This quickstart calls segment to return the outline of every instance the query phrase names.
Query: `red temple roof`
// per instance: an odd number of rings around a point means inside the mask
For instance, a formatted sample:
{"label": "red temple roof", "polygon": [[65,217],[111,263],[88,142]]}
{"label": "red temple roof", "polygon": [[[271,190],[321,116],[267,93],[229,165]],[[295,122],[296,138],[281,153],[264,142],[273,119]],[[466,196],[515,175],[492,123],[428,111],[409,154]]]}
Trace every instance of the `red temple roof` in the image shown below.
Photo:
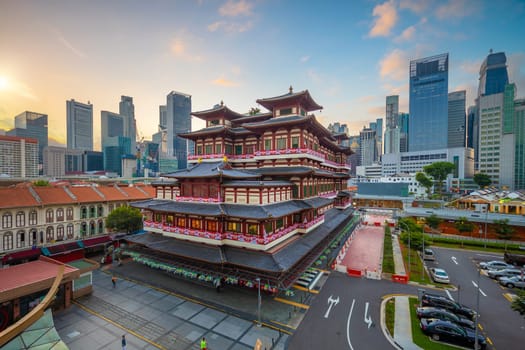
{"label": "red temple roof", "polygon": [[263,106],[269,110],[272,110],[276,107],[293,105],[297,104],[302,106],[307,112],[315,110],[321,110],[323,107],[315,102],[311,96],[308,90],[301,91],[294,94],[291,86],[288,93],[283,95],[278,96],[269,98],[258,99],[256,102]]}
{"label": "red temple roof", "polygon": [[210,109],[202,111],[194,112],[190,113],[194,116],[204,120],[223,118],[227,120],[230,120],[245,117],[247,115],[238,113],[230,109],[225,105],[224,105],[221,100],[221,104]]}

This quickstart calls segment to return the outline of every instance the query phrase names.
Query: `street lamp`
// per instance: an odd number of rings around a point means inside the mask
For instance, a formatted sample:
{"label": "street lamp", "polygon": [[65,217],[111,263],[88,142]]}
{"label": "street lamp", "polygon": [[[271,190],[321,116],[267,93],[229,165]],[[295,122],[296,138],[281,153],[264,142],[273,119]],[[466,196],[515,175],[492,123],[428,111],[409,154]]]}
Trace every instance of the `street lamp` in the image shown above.
{"label": "street lamp", "polygon": [[261,321],[261,294],[260,281],[261,281],[259,277],[256,278],[256,279],[258,287],[258,309],[257,313],[258,317],[258,321],[257,326],[260,327],[262,326]]}

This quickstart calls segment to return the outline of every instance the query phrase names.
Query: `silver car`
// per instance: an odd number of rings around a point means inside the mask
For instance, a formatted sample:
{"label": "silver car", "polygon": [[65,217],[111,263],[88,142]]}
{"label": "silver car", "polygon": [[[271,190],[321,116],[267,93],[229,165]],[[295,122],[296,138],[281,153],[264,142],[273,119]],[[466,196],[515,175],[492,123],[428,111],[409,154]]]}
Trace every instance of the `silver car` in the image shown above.
{"label": "silver car", "polygon": [[478,265],[483,269],[488,270],[498,270],[507,268],[511,268],[514,266],[506,264],[504,261],[490,261],[488,262],[482,262]]}
{"label": "silver car", "polygon": [[500,284],[509,288],[513,288],[516,287],[521,288],[525,288],[525,276],[521,275],[520,276],[506,277],[502,277],[498,280]]}
{"label": "silver car", "polygon": [[446,283],[446,284],[450,283],[449,277],[447,273],[444,269],[438,268],[430,268],[430,273],[433,280],[438,283]]}
{"label": "silver car", "polygon": [[520,269],[510,268],[512,269],[504,268],[506,269],[496,270],[489,270],[487,274],[490,278],[495,279],[499,279],[503,277],[509,277],[516,276],[522,274],[522,272]]}

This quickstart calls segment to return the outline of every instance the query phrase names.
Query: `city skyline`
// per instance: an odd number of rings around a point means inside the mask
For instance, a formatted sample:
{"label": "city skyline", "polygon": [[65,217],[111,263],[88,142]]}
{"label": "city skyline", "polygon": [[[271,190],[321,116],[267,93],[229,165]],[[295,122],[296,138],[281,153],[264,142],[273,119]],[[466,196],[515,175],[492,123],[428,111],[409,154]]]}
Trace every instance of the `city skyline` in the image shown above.
{"label": "city skyline", "polygon": [[[157,130],[159,107],[172,89],[192,96],[193,111],[208,109],[222,100],[229,108],[244,114],[252,107],[257,107],[256,99],[286,92],[291,84],[295,91],[308,89],[325,109],[315,114],[323,125],[336,122],[346,123],[354,135],[372,120],[385,117],[385,96],[399,95],[399,112],[408,112],[409,61],[445,52],[450,54],[449,91],[467,90],[467,107],[472,105],[477,91],[480,65],[490,49],[507,53],[510,81],[517,83],[517,96],[523,96],[521,89],[525,89],[525,52],[518,39],[524,35],[525,6],[522,1],[505,1],[494,4],[488,1],[365,1],[346,3],[335,2],[331,5],[290,1],[160,1],[70,2],[58,1],[5,1],[0,6],[0,85],[0,129],[8,130],[14,127],[14,117],[25,111],[47,114],[49,118],[49,137],[62,144],[66,144],[66,99],[93,104],[95,150],[100,148],[100,110],[117,111],[120,95],[133,97],[138,132],[148,140]],[[193,120],[193,129],[202,128],[203,124]]]}

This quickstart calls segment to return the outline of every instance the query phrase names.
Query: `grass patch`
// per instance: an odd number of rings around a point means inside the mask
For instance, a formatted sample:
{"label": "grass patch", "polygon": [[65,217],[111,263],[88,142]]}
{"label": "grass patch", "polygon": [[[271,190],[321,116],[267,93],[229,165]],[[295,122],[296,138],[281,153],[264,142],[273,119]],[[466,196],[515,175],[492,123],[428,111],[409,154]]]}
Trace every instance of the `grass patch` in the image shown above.
{"label": "grass patch", "polygon": [[387,301],[385,311],[385,320],[386,326],[392,338],[393,338],[394,334],[395,314],[395,298],[392,298]]}
{"label": "grass patch", "polygon": [[443,343],[434,342],[430,340],[428,336],[427,336],[421,331],[420,326],[419,320],[416,313],[416,309],[418,305],[418,299],[414,297],[410,297],[409,299],[410,313],[412,334],[413,342],[420,347],[426,350],[457,350],[457,347],[449,346]]}
{"label": "grass patch", "polygon": [[411,249],[410,252],[410,269],[408,262],[408,255],[409,251],[407,247],[401,244],[401,249],[403,256],[404,262],[407,267],[406,271],[408,274],[410,270],[409,279],[411,281],[426,284],[432,284],[432,281],[425,270],[420,257],[417,250]]}
{"label": "grass patch", "polygon": [[[473,249],[481,251],[503,253],[505,252],[505,243],[493,242],[486,242],[483,240],[476,240],[455,238],[443,237],[435,237],[435,236],[429,239],[429,243],[435,246],[442,247],[450,248],[467,249]],[[514,253],[518,253],[524,254],[523,249],[520,249],[520,245],[516,244],[507,244],[506,248],[508,252]]]}
{"label": "grass patch", "polygon": [[384,241],[383,256],[382,268],[383,272],[388,273],[395,273],[395,268],[393,255],[392,242],[390,227],[386,226],[385,229]]}

